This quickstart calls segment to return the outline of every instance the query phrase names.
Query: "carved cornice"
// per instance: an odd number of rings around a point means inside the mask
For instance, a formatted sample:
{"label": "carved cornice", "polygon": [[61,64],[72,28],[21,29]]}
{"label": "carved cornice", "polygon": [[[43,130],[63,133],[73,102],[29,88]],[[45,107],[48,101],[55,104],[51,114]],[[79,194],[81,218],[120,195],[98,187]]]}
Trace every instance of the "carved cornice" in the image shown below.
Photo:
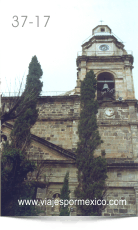
{"label": "carved cornice", "polygon": [[[76,100],[80,100],[80,96],[78,95],[64,95],[62,96],[40,96],[38,99],[38,103],[40,102],[44,103],[42,102],[51,102],[58,101],[67,100],[65,101],[69,100],[71,101],[72,99],[72,101]],[[2,97],[2,102],[8,102],[14,99],[16,99],[16,97]]]}
{"label": "carved cornice", "polygon": [[114,106],[112,107],[117,106],[122,106],[120,107],[125,106],[126,106],[126,107],[130,105],[132,105],[137,106],[138,102],[138,100],[136,99],[128,99],[120,101],[118,100],[111,100],[113,101],[109,100],[106,101],[98,100],[98,102],[101,108],[102,107],[109,107]]}
{"label": "carved cornice", "polygon": [[128,60],[132,65],[133,63],[133,56],[131,55],[114,56],[93,56],[81,55],[83,56],[78,56],[76,60],[77,67],[80,65],[78,64],[82,62],[80,61],[93,62],[125,62],[123,61]]}
{"label": "carved cornice", "polygon": [[138,170],[138,163],[108,163],[107,168],[110,169],[111,167],[111,169],[115,168],[116,170],[116,168],[123,169],[128,169],[126,170],[131,169],[133,169]]}
{"label": "carved cornice", "polygon": [[124,47],[124,45],[116,39],[116,37],[112,35],[105,35],[101,36],[103,35],[98,36],[100,35],[96,36],[98,35],[93,35],[93,37],[92,37],[86,42],[82,44],[82,47],[86,48],[86,49],[90,47],[93,43],[97,43],[101,42],[101,43],[105,42],[106,38],[108,43],[110,42],[111,44],[111,42],[115,43],[117,47],[123,49]]}
{"label": "carved cornice", "polygon": [[125,126],[134,125],[138,125],[138,121],[129,121],[131,120],[124,121],[120,119],[97,119],[97,122],[98,126],[105,126],[103,127],[108,126]]}
{"label": "carved cornice", "polygon": [[35,163],[35,161],[40,162],[42,162],[46,165],[52,164],[50,165],[54,164],[58,164],[56,165],[61,164],[70,164],[75,165],[76,164],[76,160],[74,159],[72,160],[33,160]]}

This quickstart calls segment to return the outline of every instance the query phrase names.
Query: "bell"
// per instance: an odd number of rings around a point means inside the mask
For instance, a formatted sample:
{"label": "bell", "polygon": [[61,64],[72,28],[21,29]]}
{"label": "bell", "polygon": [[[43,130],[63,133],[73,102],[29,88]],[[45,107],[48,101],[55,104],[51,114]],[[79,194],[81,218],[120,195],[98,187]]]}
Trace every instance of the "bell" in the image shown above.
{"label": "bell", "polygon": [[108,89],[108,84],[105,83],[103,86],[102,92],[104,90],[106,90]]}

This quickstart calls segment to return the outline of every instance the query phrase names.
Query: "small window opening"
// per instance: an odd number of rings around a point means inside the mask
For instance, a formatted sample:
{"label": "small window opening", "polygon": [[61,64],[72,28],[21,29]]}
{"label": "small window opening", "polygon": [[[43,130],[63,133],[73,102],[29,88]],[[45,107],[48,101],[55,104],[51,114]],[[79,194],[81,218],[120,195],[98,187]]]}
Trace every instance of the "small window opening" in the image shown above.
{"label": "small window opening", "polygon": [[104,32],[105,30],[105,28],[101,28],[101,32]]}

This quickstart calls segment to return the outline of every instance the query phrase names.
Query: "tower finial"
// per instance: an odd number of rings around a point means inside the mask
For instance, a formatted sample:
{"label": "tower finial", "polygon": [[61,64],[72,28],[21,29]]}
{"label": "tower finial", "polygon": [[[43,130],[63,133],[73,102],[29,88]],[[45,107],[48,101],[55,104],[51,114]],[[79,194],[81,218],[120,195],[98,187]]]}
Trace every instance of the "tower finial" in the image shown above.
{"label": "tower finial", "polygon": [[103,20],[100,20],[102,26],[102,24]]}

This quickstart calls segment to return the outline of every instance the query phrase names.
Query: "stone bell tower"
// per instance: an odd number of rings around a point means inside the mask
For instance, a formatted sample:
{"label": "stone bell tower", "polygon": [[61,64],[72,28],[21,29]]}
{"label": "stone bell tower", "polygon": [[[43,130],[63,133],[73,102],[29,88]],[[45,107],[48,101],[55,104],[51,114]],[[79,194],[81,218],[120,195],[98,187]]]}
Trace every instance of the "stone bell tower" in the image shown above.
{"label": "stone bell tower", "polygon": [[99,107],[97,117],[98,129],[103,143],[95,151],[96,156],[102,155],[103,149],[108,163],[108,177],[107,181],[108,189],[107,193],[108,195],[107,199],[117,200],[124,199],[126,200],[126,205],[108,205],[106,209],[104,210],[102,215],[106,216],[125,215],[125,216],[138,215],[138,102],[135,98],[133,79],[132,71],[133,67],[133,56],[131,51],[125,51],[123,42],[115,36],[107,25],[99,25],[93,29],[91,37],[82,44],[82,51],[78,52],[77,61],[76,59],[78,73],[77,74],[77,85],[75,89],[75,94],[80,94],[81,81],[85,78],[86,73],[93,69],[97,79],[97,98],[99,103]]}
{"label": "stone bell tower", "polygon": [[122,100],[131,99],[135,99],[133,81],[132,71],[133,67],[133,57],[131,51],[126,51],[123,44],[112,32],[110,28],[106,25],[99,25],[92,30],[92,35],[90,39],[82,44],[82,51],[78,52],[77,61],[77,71],[78,69],[77,78],[77,86],[75,89],[76,93],[80,93],[80,80],[83,80],[85,76],[88,71],[93,70],[97,77],[97,99],[103,99],[105,90],[108,91],[108,99],[111,98],[116,100],[120,99]]}

